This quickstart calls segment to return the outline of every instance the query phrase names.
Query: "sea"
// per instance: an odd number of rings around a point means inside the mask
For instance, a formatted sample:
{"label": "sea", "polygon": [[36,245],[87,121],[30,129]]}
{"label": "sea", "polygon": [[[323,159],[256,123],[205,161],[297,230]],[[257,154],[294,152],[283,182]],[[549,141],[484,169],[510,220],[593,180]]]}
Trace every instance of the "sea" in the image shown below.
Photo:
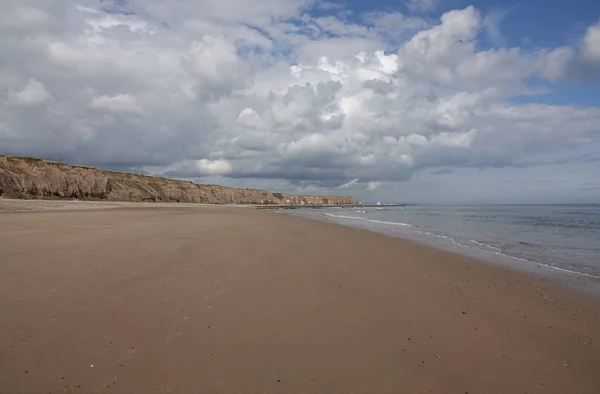
{"label": "sea", "polygon": [[508,205],[486,206],[388,206],[311,209],[298,209],[293,213],[410,239],[438,248],[510,266],[522,270],[566,277],[587,278],[600,285],[600,204],[590,205]]}

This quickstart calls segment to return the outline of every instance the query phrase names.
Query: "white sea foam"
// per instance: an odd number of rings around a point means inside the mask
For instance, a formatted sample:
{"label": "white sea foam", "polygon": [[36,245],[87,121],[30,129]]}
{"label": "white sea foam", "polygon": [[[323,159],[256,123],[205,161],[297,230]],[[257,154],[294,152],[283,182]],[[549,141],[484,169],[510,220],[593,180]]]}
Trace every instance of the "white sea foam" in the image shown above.
{"label": "white sea foam", "polygon": [[470,239],[471,242],[475,244],[484,248],[488,248],[497,252],[501,252],[501,249],[495,246],[485,243],[477,241],[473,239]]}
{"label": "white sea foam", "polygon": [[[600,276],[554,266],[523,258],[517,257],[503,253],[500,248],[495,247],[488,244],[476,241],[477,240],[470,239],[470,241],[477,245],[481,247],[488,248],[492,249],[492,253],[496,255],[511,259],[528,263],[533,264],[554,270],[570,274],[598,279],[600,278]],[[474,247],[462,244],[456,240],[452,237],[445,235],[416,230],[415,232],[422,234],[429,235],[436,237],[450,240],[454,245],[460,246],[465,248],[469,248],[481,250],[481,249]]]}
{"label": "white sea foam", "polygon": [[399,222],[395,222],[383,221],[361,217],[342,215],[336,215],[329,213],[325,213],[325,215],[331,217],[344,219],[359,220],[365,221],[373,223],[389,225],[398,226],[413,227],[411,224]]}
{"label": "white sea foam", "polygon": [[508,258],[533,264],[554,270],[563,272],[575,275],[588,277],[591,278],[600,279],[600,276],[586,273],[582,272],[558,267],[547,264],[542,263],[527,259],[513,256],[505,254],[501,252],[493,252],[496,254]]}

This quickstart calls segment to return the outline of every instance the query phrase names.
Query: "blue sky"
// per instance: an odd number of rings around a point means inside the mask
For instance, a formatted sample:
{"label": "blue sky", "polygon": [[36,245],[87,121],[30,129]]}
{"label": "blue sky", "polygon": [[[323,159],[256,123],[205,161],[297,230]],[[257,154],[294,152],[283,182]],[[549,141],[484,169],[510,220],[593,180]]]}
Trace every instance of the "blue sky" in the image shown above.
{"label": "blue sky", "polygon": [[352,195],[366,201],[397,201],[439,203],[600,202],[600,22],[600,2],[588,0],[552,1],[374,0],[370,1],[294,0],[178,0],[80,0],[10,0],[0,5],[0,126],[0,154],[35,156],[71,163],[188,179],[195,181],[295,193]]}

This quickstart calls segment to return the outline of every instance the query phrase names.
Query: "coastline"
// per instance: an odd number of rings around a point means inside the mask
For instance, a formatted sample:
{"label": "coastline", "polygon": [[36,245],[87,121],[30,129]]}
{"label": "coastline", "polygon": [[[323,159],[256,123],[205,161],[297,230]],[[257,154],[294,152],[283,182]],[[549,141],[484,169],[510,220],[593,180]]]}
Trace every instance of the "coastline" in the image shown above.
{"label": "coastline", "polygon": [[[313,209],[301,209],[289,213],[295,216],[361,229],[414,242],[443,251],[469,257],[508,268],[516,271],[548,278],[559,283],[580,291],[592,293],[596,296],[600,296],[600,275],[575,270],[557,266],[534,260],[503,253],[497,249],[491,250],[467,245],[456,240],[450,235],[435,234],[416,227],[412,224],[375,220],[366,217],[332,214],[331,211],[323,213]],[[471,239],[470,242],[476,245],[490,247],[475,240]],[[431,237],[422,236],[424,234]]]}
{"label": "coastline", "polygon": [[600,385],[600,343],[593,341],[600,330],[600,308],[598,301],[545,279],[472,258],[439,250],[408,240],[337,224],[273,212],[223,207],[125,208],[97,211],[20,213],[3,213],[0,217],[0,249],[4,262],[0,266],[1,317],[0,330],[0,391],[22,393],[70,390],[77,392],[250,392],[346,392],[595,393]]}

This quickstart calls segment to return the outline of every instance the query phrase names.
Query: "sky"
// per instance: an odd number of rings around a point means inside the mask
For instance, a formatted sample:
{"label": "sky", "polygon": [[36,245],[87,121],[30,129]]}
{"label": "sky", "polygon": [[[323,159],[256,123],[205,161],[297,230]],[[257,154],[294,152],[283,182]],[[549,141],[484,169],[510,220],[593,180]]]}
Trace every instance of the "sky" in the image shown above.
{"label": "sky", "polygon": [[288,193],[349,195],[365,202],[401,202],[434,204],[511,203],[600,203],[600,3],[596,0],[478,0],[346,0],[172,0],[7,0],[0,2],[0,154],[34,156],[52,160],[244,188],[259,188]]}

